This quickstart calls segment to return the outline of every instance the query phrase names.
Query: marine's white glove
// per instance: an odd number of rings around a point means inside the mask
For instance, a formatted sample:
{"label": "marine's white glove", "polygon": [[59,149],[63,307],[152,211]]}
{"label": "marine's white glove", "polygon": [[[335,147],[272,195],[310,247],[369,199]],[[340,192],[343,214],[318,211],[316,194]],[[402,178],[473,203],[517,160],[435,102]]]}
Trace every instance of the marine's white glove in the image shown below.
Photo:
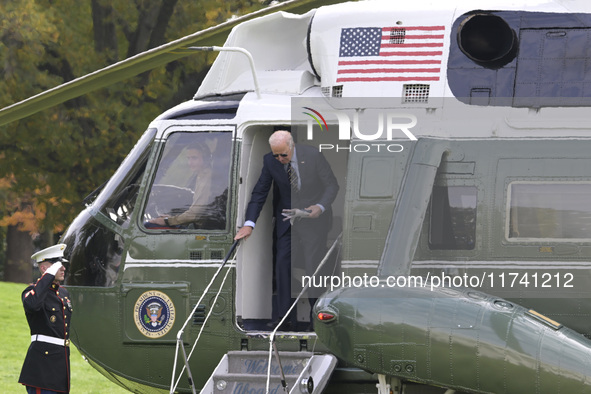
{"label": "marine's white glove", "polygon": [[47,273],[55,276],[61,267],[63,266],[61,262],[57,262],[53,264],[45,271]]}
{"label": "marine's white glove", "polygon": [[292,225],[296,219],[305,218],[306,218],[310,215],[311,211],[307,210],[299,209],[285,209],[281,212],[284,217],[283,221],[289,220]]}

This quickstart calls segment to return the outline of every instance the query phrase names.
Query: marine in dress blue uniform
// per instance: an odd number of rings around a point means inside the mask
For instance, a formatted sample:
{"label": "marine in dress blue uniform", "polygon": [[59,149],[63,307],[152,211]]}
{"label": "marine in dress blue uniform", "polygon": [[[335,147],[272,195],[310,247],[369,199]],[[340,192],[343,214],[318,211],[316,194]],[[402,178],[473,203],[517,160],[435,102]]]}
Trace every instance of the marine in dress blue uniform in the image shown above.
{"label": "marine in dress blue uniform", "polygon": [[22,292],[22,302],[30,329],[31,341],[18,381],[26,386],[28,393],[69,393],[70,389],[69,337],[71,318],[73,310],[69,292],[58,283],[64,279],[65,269],[62,264],[65,244],[58,244],[36,253],[31,257],[38,263],[42,275],[35,284],[30,285]]}

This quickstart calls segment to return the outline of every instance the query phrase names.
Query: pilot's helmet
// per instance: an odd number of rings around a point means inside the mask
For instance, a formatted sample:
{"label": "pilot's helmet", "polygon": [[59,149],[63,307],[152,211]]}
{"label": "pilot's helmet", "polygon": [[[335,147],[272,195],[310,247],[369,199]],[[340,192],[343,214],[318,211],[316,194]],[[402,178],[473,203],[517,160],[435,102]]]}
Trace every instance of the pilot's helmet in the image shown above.
{"label": "pilot's helmet", "polygon": [[34,260],[34,262],[38,264],[44,262],[48,262],[52,264],[59,261],[64,262],[68,262],[63,257],[64,251],[67,245],[65,244],[56,244],[35,253],[30,257]]}

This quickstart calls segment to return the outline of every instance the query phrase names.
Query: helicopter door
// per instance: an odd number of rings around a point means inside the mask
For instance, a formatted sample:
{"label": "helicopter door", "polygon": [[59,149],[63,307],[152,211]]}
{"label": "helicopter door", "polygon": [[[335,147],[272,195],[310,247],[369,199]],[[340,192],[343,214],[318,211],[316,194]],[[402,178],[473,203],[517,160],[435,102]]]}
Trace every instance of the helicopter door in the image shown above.
{"label": "helicopter door", "polygon": [[[243,242],[237,253],[236,310],[237,318],[242,320],[245,329],[249,329],[249,322],[272,319],[273,285],[273,231],[272,198],[268,198],[266,203],[257,221],[256,229],[247,242]],[[252,126],[243,134],[241,159],[242,181],[237,221],[240,226],[244,221],[244,216],[251,192],[259,177],[262,167],[262,157],[269,152],[268,138],[274,130],[270,127],[260,126]]]}
{"label": "helicopter door", "polygon": [[[236,310],[237,319],[242,322],[242,327],[247,330],[268,329],[264,322],[270,320],[276,320],[282,317],[277,315],[277,308],[272,307],[276,297],[276,286],[274,278],[274,220],[283,220],[283,218],[273,218],[273,190],[271,190],[264,206],[256,222],[256,229],[246,242],[242,243],[237,253]],[[244,214],[251,197],[251,193],[261,173],[264,155],[270,152],[269,138],[274,131],[283,128],[291,130],[296,144],[313,144],[306,139],[306,129],[295,126],[265,125],[251,125],[243,133],[240,158],[241,178],[237,215],[237,226],[244,224]],[[332,226],[328,236],[327,248],[338,239],[342,229],[345,183],[347,167],[348,152],[324,152],[340,187],[340,192],[332,205]],[[297,307],[298,321],[302,323],[309,322],[309,291],[299,302]],[[331,275],[336,268],[337,251],[331,260],[333,264],[328,270]],[[314,144],[325,143],[331,137],[322,135]],[[291,295],[295,298],[300,289],[293,287]]]}

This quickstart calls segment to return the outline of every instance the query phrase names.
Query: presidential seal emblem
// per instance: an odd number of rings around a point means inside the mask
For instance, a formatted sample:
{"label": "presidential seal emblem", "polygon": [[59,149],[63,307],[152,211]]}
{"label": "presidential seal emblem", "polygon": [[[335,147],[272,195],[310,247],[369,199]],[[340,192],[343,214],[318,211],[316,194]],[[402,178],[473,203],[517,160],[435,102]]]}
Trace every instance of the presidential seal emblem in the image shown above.
{"label": "presidential seal emblem", "polygon": [[137,329],[145,336],[151,338],[158,338],[164,336],[173,326],[175,318],[175,308],[173,303],[167,295],[159,291],[154,290],[145,292],[139,297],[135,304],[134,311],[134,319]]}

